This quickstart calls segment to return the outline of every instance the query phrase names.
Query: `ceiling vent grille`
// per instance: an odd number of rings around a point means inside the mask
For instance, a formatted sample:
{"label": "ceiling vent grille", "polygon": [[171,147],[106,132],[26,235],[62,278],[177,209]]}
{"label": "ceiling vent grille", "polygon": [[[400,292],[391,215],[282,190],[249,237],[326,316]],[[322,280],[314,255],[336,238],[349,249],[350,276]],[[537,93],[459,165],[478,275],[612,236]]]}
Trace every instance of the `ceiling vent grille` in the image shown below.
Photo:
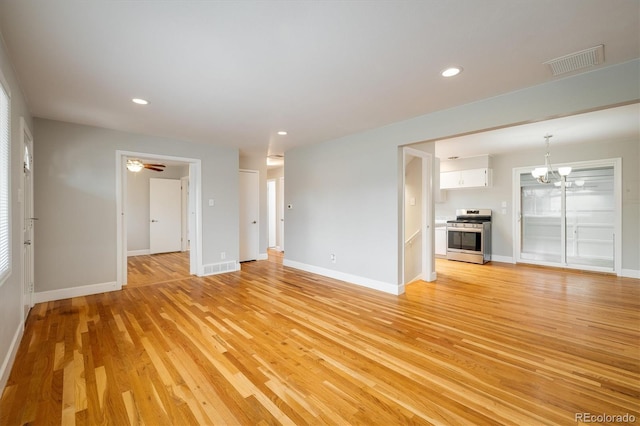
{"label": "ceiling vent grille", "polygon": [[544,63],[549,66],[554,76],[567,73],[597,65],[604,62],[604,45],[600,45],[595,47],[594,47],[577,52],[554,59]]}

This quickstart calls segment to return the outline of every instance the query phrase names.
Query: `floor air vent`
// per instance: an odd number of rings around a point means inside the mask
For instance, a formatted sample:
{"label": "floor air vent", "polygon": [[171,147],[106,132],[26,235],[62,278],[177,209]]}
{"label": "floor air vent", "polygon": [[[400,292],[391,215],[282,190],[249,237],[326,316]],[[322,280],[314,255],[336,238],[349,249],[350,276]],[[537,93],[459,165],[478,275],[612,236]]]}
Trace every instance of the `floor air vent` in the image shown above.
{"label": "floor air vent", "polygon": [[211,275],[218,274],[226,272],[232,272],[237,270],[236,263],[235,261],[231,261],[227,262],[223,262],[214,264],[204,265],[204,275]]}
{"label": "floor air vent", "polygon": [[567,73],[600,64],[604,62],[604,45],[600,45],[554,59],[543,63],[549,66],[554,76]]}

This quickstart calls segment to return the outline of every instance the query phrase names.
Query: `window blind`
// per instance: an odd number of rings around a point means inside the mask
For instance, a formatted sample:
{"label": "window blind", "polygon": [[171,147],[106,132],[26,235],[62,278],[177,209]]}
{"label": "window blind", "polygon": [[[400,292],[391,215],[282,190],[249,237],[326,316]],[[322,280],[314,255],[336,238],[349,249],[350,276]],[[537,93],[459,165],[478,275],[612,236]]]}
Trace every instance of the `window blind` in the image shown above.
{"label": "window blind", "polygon": [[10,157],[10,100],[8,92],[5,88],[0,79],[0,284],[3,283],[10,272],[11,261],[10,240],[9,194],[10,166],[9,155]]}

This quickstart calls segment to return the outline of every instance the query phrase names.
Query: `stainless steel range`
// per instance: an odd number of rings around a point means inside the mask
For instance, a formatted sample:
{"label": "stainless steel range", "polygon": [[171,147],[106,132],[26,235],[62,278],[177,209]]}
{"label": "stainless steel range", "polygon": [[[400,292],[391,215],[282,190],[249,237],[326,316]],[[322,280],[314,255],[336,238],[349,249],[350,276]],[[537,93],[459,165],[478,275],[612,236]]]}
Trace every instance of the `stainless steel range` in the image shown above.
{"label": "stainless steel range", "polygon": [[458,209],[456,212],[456,220],[447,221],[447,259],[452,260],[483,264],[491,260],[491,217],[492,213],[490,209]]}

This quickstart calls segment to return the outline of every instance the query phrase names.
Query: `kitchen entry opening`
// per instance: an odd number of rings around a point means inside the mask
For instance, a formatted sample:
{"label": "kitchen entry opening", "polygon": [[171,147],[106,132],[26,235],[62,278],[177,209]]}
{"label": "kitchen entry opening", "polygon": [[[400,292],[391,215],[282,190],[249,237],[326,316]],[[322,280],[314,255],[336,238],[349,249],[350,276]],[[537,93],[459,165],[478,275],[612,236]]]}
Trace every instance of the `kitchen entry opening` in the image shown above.
{"label": "kitchen entry opening", "polygon": [[565,164],[572,167],[572,173],[565,178],[558,178],[556,183],[540,184],[531,174],[531,168],[515,170],[517,180],[519,215],[517,219],[518,234],[516,261],[520,262],[595,271],[621,273],[620,253],[621,247],[620,236],[621,211],[620,180],[620,159],[596,162]]}

